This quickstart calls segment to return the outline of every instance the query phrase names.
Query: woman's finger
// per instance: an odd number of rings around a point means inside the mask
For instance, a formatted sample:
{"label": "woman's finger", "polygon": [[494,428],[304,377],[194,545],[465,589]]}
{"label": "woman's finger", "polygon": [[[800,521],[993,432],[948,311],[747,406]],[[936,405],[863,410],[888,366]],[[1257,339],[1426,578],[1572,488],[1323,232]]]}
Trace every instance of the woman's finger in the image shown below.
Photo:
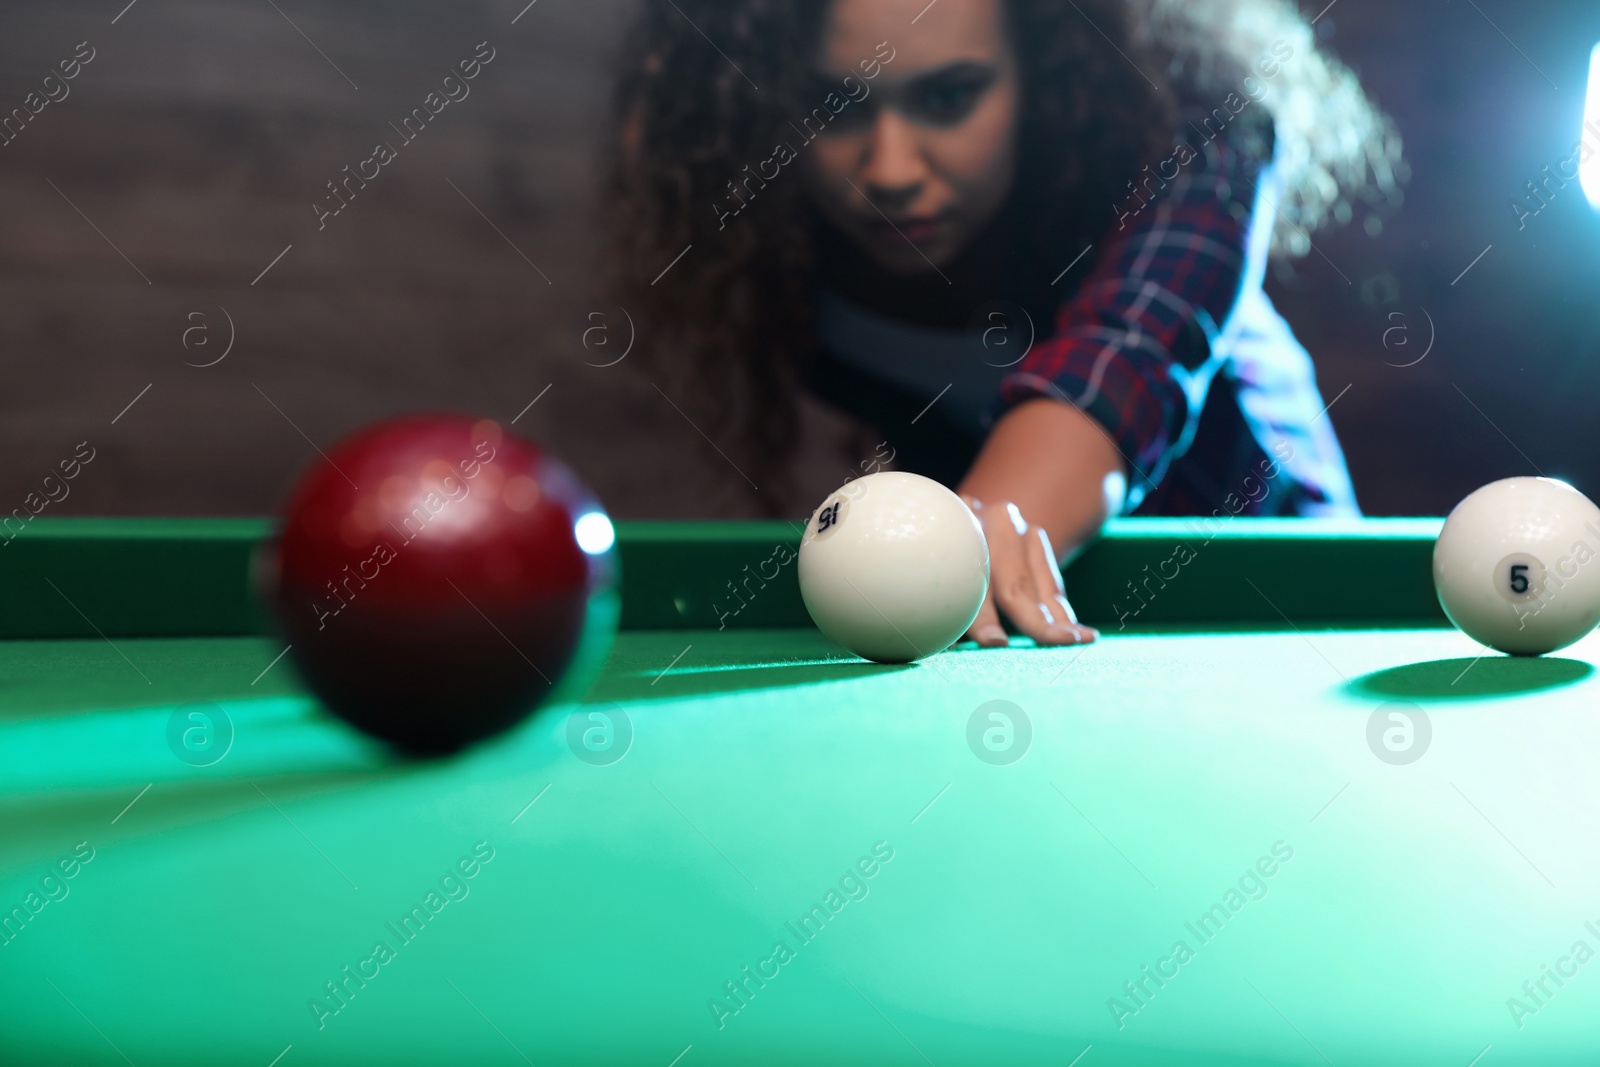
{"label": "woman's finger", "polygon": [[1050,612],[1056,624],[1051,633],[1050,644],[1088,644],[1099,636],[1093,628],[1078,623],[1074,612],[1065,595],[1064,583],[1047,532],[1035,526],[1027,537],[1028,544],[1026,554],[1036,586],[1050,606]]}
{"label": "woman's finger", "polygon": [[[1017,629],[1040,644],[1051,645],[1073,643],[1077,635],[1071,626],[1063,627],[1057,617],[1059,609],[1054,602],[1054,589],[1047,585],[1041,586],[1029,557],[1035,539],[1016,531],[1008,521],[1003,531],[997,531],[991,543],[991,591],[997,605]],[[1005,546],[1001,552],[995,552],[996,541]]]}
{"label": "woman's finger", "polygon": [[1001,623],[992,593],[992,586],[990,591],[986,592],[983,603],[975,620],[965,635],[965,639],[976,641],[981,647],[1005,647],[1010,641]]}
{"label": "woman's finger", "polygon": [[[1002,625],[993,592],[994,561],[995,549],[994,544],[996,535],[989,530],[988,523],[993,509],[986,509],[982,502],[971,496],[962,496],[962,500],[969,506],[978,520],[990,549],[991,564],[990,581],[978,614],[964,638],[976,642],[982,647],[1005,647],[1010,641]],[[997,536],[1005,536],[1005,531],[1001,530]]]}
{"label": "woman's finger", "polygon": [[[1044,618],[1025,552],[1024,536],[1027,526],[1014,506],[983,507],[976,511],[983,527],[990,554],[990,583],[987,601],[1007,617],[1017,628],[1030,637],[1042,632]],[[990,639],[997,647],[998,639],[991,632]],[[998,613],[993,624],[999,627]]]}

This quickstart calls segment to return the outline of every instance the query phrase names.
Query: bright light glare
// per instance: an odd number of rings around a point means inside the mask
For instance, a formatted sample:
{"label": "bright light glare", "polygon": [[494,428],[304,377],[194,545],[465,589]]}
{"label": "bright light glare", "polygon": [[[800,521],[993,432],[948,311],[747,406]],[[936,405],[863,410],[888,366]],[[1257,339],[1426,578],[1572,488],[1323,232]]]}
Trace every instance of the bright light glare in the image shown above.
{"label": "bright light glare", "polygon": [[1581,184],[1591,204],[1600,210],[1600,45],[1597,45],[1591,55],[1591,61],[1583,135],[1583,141],[1594,150],[1581,167]]}
{"label": "bright light glare", "polygon": [[588,512],[579,517],[574,525],[574,534],[580,548],[588,554],[597,555],[607,551],[614,545],[615,537],[613,525],[607,516],[600,512]]}

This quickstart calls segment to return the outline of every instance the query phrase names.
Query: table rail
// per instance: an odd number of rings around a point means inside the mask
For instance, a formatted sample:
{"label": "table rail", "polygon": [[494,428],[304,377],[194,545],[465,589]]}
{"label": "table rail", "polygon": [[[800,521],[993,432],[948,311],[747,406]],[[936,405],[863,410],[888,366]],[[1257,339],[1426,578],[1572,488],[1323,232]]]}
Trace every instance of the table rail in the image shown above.
{"label": "table rail", "polygon": [[[1269,628],[1445,626],[1431,582],[1431,551],[1441,520],[1278,520],[1226,519],[1124,519],[1115,522],[1067,568],[1068,594],[1083,620],[1104,629],[1238,625]],[[0,540],[0,637],[226,636],[266,633],[267,624],[251,583],[252,558],[273,527],[265,519],[40,518],[9,541]],[[622,624],[625,629],[809,627],[795,575],[800,524],[781,522],[618,522],[617,530],[624,584]]]}

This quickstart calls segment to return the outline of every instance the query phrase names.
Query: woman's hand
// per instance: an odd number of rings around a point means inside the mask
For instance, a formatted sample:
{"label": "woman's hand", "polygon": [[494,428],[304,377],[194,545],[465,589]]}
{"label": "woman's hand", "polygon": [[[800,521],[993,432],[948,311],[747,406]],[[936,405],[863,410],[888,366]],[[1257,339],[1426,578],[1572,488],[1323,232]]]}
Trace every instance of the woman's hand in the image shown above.
{"label": "woman's hand", "polygon": [[1107,518],[1121,511],[1127,488],[1123,459],[1100,425],[1071,404],[1040,398],[1017,406],[999,421],[958,490],[984,529],[991,556],[990,591],[967,637],[986,647],[1002,647],[1008,642],[1000,614],[1040,645],[1072,645],[1090,642],[1099,636],[1093,628],[1079,624],[1066,598],[1059,565],[1097,533]]}
{"label": "woman's hand", "polygon": [[1059,566],[1046,529],[1028,522],[1014,502],[987,503],[970,496],[962,496],[982,525],[990,551],[991,577],[988,593],[967,637],[986,647],[1005,647],[1009,640],[998,613],[1002,610],[1018,629],[1041,645],[1074,645],[1092,642],[1099,635],[1093,628],[1079,624],[1066,596]]}

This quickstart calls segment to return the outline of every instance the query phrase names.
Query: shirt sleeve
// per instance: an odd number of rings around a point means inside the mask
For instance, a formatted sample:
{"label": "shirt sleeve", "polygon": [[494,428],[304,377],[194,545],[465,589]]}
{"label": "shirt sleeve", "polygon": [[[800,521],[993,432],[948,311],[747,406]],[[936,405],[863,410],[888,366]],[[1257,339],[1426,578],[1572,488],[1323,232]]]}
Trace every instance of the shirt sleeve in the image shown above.
{"label": "shirt sleeve", "polygon": [[1036,345],[1001,384],[998,411],[1003,412],[1036,397],[1051,397],[1075,405],[1103,425],[1131,467],[1130,509],[1159,481],[1169,464],[1187,448],[1221,357],[1218,341],[1244,290],[1254,245],[1262,247],[1260,227],[1270,230],[1270,218],[1254,222],[1259,184],[1267,172],[1258,152],[1244,149],[1247,138],[1226,132],[1197,148],[1190,142],[1144,173],[1148,191],[1132,192],[1116,208],[1118,219],[1099,244],[1089,276],[1059,309],[1054,335]]}

